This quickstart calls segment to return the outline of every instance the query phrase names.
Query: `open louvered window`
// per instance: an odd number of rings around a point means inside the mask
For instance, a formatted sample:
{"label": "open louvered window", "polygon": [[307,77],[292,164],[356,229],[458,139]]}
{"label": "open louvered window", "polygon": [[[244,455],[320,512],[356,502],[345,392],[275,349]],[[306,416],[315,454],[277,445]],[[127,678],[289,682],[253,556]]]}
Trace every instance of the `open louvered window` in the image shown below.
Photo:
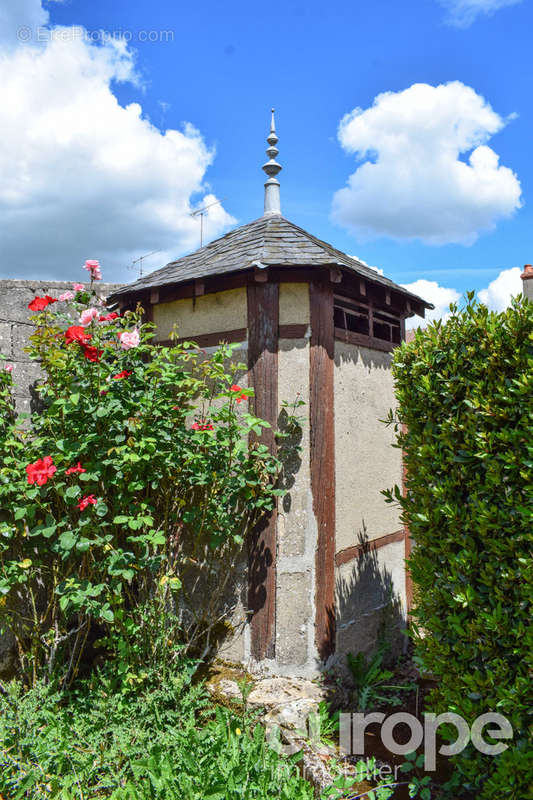
{"label": "open louvered window", "polygon": [[401,341],[401,334],[400,319],[390,312],[372,307],[370,304],[335,296],[334,301],[334,326],[336,330],[348,332],[398,345]]}

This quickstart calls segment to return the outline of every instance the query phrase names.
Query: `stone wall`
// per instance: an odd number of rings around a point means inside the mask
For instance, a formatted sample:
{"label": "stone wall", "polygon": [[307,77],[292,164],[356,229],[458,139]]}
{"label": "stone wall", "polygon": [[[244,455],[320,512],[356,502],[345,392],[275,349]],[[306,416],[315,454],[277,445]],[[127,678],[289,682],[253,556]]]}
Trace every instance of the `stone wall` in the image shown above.
{"label": "stone wall", "polygon": [[[15,385],[15,399],[18,412],[30,413],[32,401],[32,389],[40,375],[39,367],[24,350],[28,345],[33,328],[30,319],[32,312],[27,308],[33,297],[48,294],[53,297],[58,297],[61,293],[72,289],[72,282],[37,280],[11,280],[1,279],[0,284],[0,352],[13,366],[13,378]],[[123,284],[99,283],[95,285],[99,295],[104,298]]]}

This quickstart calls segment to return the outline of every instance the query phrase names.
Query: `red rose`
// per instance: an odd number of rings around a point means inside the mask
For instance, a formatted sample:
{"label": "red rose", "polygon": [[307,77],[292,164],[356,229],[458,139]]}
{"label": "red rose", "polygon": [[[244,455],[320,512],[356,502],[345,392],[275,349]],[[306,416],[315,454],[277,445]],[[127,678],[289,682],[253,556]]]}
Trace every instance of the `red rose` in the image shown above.
{"label": "red rose", "polygon": [[65,340],[67,345],[77,341],[82,345],[85,344],[91,340],[91,334],[87,333],[85,328],[82,326],[70,326],[65,333]]}
{"label": "red rose", "polygon": [[125,378],[130,376],[132,373],[131,371],[123,370],[123,371],[113,376],[113,380],[117,380]]}
{"label": "red rose", "polygon": [[82,468],[81,464],[78,460],[78,464],[74,467],[71,467],[66,470],[65,474],[68,475],[76,473],[85,473],[86,469]]}
{"label": "red rose", "polygon": [[214,426],[210,423],[203,421],[197,422],[197,421],[192,424],[191,428],[196,431],[197,430],[203,431],[208,430],[213,430]]}
{"label": "red rose", "polygon": [[57,299],[53,298],[46,294],[45,297],[37,297],[32,301],[28,304],[28,308],[33,311],[42,311],[50,304],[57,302]]}
{"label": "red rose", "polygon": [[57,469],[50,456],[48,456],[39,459],[35,462],[26,466],[27,478],[29,484],[37,483],[40,487],[41,486],[47,483],[48,479],[52,477]]}
{"label": "red rose", "polygon": [[97,504],[97,500],[95,496],[91,494],[86,496],[81,499],[77,505],[80,510],[81,511],[85,510],[89,504],[95,505]]}
{"label": "red rose", "polygon": [[242,401],[242,400],[246,399],[246,394],[242,393],[243,391],[242,387],[239,386],[235,384],[230,387],[231,391],[235,393],[241,392],[240,396],[236,398],[236,401],[239,405]]}
{"label": "red rose", "polygon": [[85,358],[91,362],[98,362],[102,356],[103,350],[99,349],[94,346],[82,344],[83,351]]}
{"label": "red rose", "polygon": [[115,312],[111,312],[106,315],[100,316],[99,319],[100,322],[111,321],[119,317],[119,314]]}

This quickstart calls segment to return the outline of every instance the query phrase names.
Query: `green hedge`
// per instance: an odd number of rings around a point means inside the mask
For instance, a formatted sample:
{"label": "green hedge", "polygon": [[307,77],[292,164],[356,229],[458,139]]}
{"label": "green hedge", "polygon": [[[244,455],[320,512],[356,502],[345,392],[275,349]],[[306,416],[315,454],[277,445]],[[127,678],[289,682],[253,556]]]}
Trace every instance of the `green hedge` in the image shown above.
{"label": "green hedge", "polygon": [[532,577],[533,379],[533,304],[518,298],[507,311],[497,314],[474,301],[471,293],[464,311],[453,310],[446,324],[433,323],[396,351],[393,368],[399,409],[394,419],[407,470],[405,498],[398,488],[387,493],[389,501],[402,504],[403,519],[416,543],[409,564],[415,586],[414,637],[423,666],[439,680],[431,699],[432,711],[455,711],[470,723],[483,712],[496,711],[508,717],[515,735],[507,751],[494,757],[482,756],[470,745],[455,761],[456,786],[451,797],[524,799],[532,796],[533,764],[527,749],[528,710],[531,706],[530,678],[532,645],[531,624]]}

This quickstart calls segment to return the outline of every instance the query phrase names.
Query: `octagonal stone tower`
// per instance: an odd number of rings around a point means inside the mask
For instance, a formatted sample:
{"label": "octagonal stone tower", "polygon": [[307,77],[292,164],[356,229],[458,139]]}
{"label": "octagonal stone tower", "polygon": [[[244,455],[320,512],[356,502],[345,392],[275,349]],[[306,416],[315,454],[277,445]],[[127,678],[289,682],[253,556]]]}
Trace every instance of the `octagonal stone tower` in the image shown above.
{"label": "octagonal stone tower", "polygon": [[[409,592],[403,560],[410,541],[400,522],[397,509],[386,504],[380,490],[402,483],[401,453],[392,446],[393,432],[381,422],[395,404],[390,366],[392,350],[405,338],[405,319],[432,306],[375,271],[310,234],[281,215],[275,126],[273,114],[267,152],[264,215],[121,289],[108,298],[125,310],[140,301],[157,328],[156,339],[163,344],[176,324],[181,338],[195,341],[203,348],[215,347],[221,342],[238,342],[238,359],[248,364],[247,383],[254,388],[253,411],[276,427],[283,422],[283,401],[304,400],[302,438],[285,497],[251,537],[234,581],[244,583],[231,639],[220,649],[224,658],[278,674],[310,676],[348,652],[371,651],[381,629],[394,639],[404,625]],[[266,430],[262,439],[274,453],[277,445],[272,430]]]}

